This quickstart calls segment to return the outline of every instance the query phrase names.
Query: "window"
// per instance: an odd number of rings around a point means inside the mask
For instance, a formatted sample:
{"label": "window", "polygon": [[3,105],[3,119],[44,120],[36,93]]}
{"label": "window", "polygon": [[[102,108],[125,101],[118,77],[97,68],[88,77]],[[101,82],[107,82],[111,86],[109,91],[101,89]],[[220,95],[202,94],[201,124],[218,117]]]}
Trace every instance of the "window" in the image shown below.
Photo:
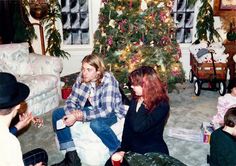
{"label": "window", "polygon": [[173,8],[173,12],[172,14],[177,27],[176,36],[178,44],[179,43],[192,43],[193,26],[194,16],[194,5],[190,6],[188,3],[189,0],[175,0]]}
{"label": "window", "polygon": [[62,22],[63,40],[63,44],[66,45],[87,45],[91,43],[91,35],[90,30],[91,32],[90,23],[90,19],[89,0],[60,0],[61,4]]}

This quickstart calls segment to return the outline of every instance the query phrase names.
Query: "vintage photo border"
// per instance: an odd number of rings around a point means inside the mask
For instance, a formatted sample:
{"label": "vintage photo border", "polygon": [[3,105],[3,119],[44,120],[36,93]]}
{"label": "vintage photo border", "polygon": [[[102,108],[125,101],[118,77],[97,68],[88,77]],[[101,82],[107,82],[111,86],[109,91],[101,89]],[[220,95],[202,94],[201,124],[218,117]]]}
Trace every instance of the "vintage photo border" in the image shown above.
{"label": "vintage photo border", "polygon": [[222,9],[221,6],[222,0],[214,0],[214,6],[213,4],[214,10],[213,8],[214,12],[214,15],[217,16],[224,16],[229,17],[227,16],[236,17],[236,5],[233,6],[228,8]]}

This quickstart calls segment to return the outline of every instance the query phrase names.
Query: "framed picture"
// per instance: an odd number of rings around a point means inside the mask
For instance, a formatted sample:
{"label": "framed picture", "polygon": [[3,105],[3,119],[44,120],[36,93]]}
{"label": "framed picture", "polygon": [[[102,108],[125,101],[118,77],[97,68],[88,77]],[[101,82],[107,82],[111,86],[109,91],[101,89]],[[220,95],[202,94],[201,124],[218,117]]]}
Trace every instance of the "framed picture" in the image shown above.
{"label": "framed picture", "polygon": [[84,48],[87,47],[92,47],[92,39],[91,18],[91,0],[60,0],[61,7],[62,21],[62,23],[63,45],[65,49],[72,49],[76,48],[77,49],[80,47]]}
{"label": "framed picture", "polygon": [[236,0],[214,0],[214,15],[217,16],[236,17]]}

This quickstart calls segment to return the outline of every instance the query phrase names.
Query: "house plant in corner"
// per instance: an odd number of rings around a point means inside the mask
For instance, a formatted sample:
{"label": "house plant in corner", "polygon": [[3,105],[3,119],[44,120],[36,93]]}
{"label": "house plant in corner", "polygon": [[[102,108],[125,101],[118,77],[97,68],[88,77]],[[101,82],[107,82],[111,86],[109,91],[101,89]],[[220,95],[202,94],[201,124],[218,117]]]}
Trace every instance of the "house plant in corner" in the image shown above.
{"label": "house plant in corner", "polygon": [[[57,26],[57,21],[61,21],[61,7],[58,1],[59,0],[20,0],[20,4],[22,13],[27,16],[29,17],[29,14],[36,16],[36,17],[42,15],[40,14],[44,14],[46,15],[39,19],[40,23],[40,26],[41,24],[46,32],[47,45],[46,50],[46,52],[51,56],[61,57],[63,58],[67,58],[71,55],[69,53],[61,49],[61,45],[62,39],[61,35]],[[27,23],[23,20],[19,19],[15,21],[18,22],[23,22],[28,27],[26,28],[25,28],[28,33],[32,33],[30,28],[31,28],[33,24],[29,22]],[[33,35],[31,35],[29,41],[31,41],[35,36],[35,32],[33,37]],[[32,11],[28,11],[28,9],[35,9]],[[20,30],[16,29],[16,32]]]}
{"label": "house plant in corner", "polygon": [[64,100],[68,98],[72,91],[72,87],[71,86],[67,86],[66,84],[62,87],[61,91],[62,95],[62,99],[64,99]]}
{"label": "house plant in corner", "polygon": [[[216,38],[218,42],[219,41],[221,40],[221,36],[220,35],[214,27],[214,23],[213,10],[211,5],[209,2],[209,0],[201,0],[201,5],[199,9],[199,11],[197,17],[196,33],[197,41],[206,41],[210,43],[216,42],[215,41]],[[190,4],[195,4],[197,0],[190,0]]]}
{"label": "house plant in corner", "polygon": [[49,4],[48,2],[49,8],[48,13],[46,17],[42,20],[42,22],[45,26],[46,34],[47,39],[48,37],[46,52],[47,52],[52,56],[60,57],[64,58],[68,58],[70,55],[69,53],[61,49],[61,41],[62,43],[61,35],[59,32],[57,25],[56,27],[56,23],[59,19],[61,22],[61,7],[58,1],[59,0],[49,0]]}
{"label": "house plant in corner", "polygon": [[62,86],[61,91],[62,99],[65,99],[63,100],[67,99],[72,91],[72,85],[70,85],[71,83],[70,84],[71,80],[70,82],[68,75],[67,77],[62,77],[61,80],[61,88]]}
{"label": "house plant in corner", "polygon": [[70,94],[72,90],[72,87],[76,80],[79,73],[80,72],[76,73],[62,77],[61,76],[62,88],[62,92],[61,90],[62,94],[62,98],[64,99],[68,99],[67,98]]}

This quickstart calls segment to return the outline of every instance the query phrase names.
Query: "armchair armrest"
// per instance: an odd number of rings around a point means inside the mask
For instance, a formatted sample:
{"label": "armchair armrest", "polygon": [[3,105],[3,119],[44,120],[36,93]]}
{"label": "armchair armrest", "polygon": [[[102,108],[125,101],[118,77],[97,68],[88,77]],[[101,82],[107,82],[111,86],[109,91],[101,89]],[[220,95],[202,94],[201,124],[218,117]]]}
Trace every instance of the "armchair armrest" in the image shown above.
{"label": "armchair armrest", "polygon": [[0,72],[5,72],[10,73],[16,76],[17,77],[19,76],[13,72],[10,68],[4,61],[0,59]]}
{"label": "armchair armrest", "polygon": [[61,59],[56,57],[47,56],[43,56],[39,54],[31,53],[30,52],[29,59],[30,57],[30,62],[32,67],[32,71],[34,75],[39,74],[48,74],[57,75],[55,76],[60,77],[60,73],[62,72],[63,66]]}

